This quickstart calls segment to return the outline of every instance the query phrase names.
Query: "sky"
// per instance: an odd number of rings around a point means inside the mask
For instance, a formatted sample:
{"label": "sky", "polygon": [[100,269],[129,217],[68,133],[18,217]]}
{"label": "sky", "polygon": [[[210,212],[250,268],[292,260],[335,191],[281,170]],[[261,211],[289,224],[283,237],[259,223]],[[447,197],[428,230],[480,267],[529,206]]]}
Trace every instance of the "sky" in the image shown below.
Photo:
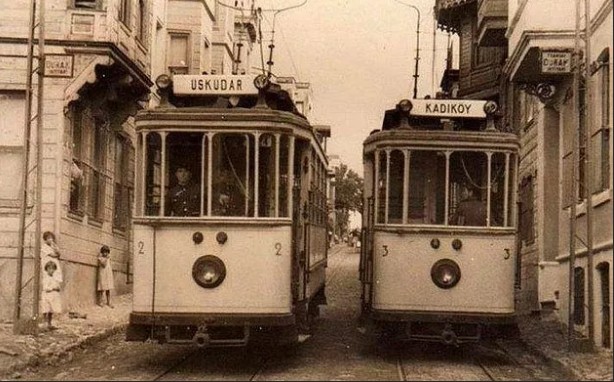
{"label": "sky", "polygon": [[[436,34],[435,67],[435,91],[432,84],[433,40],[433,12],[434,0],[308,0],[303,6],[278,13],[275,19],[273,64],[272,72],[279,76],[294,76],[297,81],[310,82],[313,94],[312,124],[331,125],[331,137],[328,143],[328,154],[338,154],[341,161],[362,176],[362,143],[372,129],[380,129],[385,110],[393,108],[403,98],[411,99],[413,95],[413,78],[415,62],[417,12],[412,8],[402,5],[398,1],[413,5],[420,10],[420,48],[418,98],[434,94],[444,71],[448,33],[438,30]],[[257,5],[264,9],[280,9],[300,4],[305,0],[257,0]],[[273,11],[265,11],[262,26],[265,52],[270,42],[273,19]],[[255,61],[259,62],[259,53]],[[265,61],[269,58],[266,52]]]}

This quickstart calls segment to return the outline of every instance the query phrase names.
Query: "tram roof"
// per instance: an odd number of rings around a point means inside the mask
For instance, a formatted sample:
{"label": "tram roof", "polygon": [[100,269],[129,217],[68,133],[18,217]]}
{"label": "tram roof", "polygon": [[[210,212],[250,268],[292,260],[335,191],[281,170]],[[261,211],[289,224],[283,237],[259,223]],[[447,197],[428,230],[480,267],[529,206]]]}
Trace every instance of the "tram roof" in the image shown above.
{"label": "tram roof", "polygon": [[377,130],[371,133],[364,141],[364,151],[367,152],[374,150],[379,147],[405,147],[409,146],[418,147],[431,147],[462,148],[482,149],[493,148],[508,149],[514,151],[518,150],[519,144],[517,135],[512,133],[496,131],[477,131],[429,130],[423,130],[407,128],[397,128],[383,131]]}

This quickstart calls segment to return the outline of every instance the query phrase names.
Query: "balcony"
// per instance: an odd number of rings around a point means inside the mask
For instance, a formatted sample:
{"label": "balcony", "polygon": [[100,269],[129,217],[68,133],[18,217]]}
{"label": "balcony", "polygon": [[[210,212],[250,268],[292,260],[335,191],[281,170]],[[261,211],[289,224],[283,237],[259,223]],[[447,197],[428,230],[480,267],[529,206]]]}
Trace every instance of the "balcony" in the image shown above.
{"label": "balcony", "polygon": [[438,27],[448,32],[457,33],[459,32],[461,20],[469,15],[473,15],[475,18],[475,6],[476,0],[436,0],[435,5],[435,13]]}
{"label": "balcony", "polygon": [[478,44],[481,46],[507,46],[507,40],[505,34],[507,29],[508,7],[508,0],[480,0],[478,4]]}

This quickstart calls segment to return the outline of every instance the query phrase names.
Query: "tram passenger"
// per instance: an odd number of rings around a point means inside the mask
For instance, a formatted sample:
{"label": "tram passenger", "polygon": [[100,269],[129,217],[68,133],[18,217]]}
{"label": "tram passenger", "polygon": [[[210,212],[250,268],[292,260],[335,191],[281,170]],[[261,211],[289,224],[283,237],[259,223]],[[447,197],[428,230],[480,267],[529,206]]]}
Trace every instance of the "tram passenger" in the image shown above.
{"label": "tram passenger", "polygon": [[222,170],[214,181],[215,185],[214,186],[213,211],[215,216],[244,216],[245,212],[241,210],[240,200],[241,202],[241,194],[238,192],[230,170]]}
{"label": "tram passenger", "polygon": [[200,187],[192,181],[192,174],[188,167],[184,164],[181,164],[176,167],[175,174],[178,183],[168,192],[166,214],[168,216],[198,216],[200,213]]}
{"label": "tram passenger", "polygon": [[461,193],[462,199],[459,204],[455,214],[452,218],[452,222],[457,225],[472,226],[486,226],[486,206],[484,201],[480,200],[472,186],[464,184]]}

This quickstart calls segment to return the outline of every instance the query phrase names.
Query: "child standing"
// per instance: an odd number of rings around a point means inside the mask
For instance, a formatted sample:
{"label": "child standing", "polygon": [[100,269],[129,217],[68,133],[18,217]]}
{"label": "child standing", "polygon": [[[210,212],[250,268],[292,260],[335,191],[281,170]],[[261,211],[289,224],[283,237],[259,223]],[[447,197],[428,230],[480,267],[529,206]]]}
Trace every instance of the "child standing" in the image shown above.
{"label": "child standing", "polygon": [[43,317],[47,323],[47,329],[55,331],[56,327],[52,325],[52,319],[53,313],[61,313],[61,308],[60,281],[53,275],[57,272],[58,268],[55,262],[50,260],[45,263],[44,268],[45,273],[43,274],[42,285],[42,296],[41,301]]}
{"label": "child standing", "polygon": [[114,288],[113,270],[112,269],[110,257],[110,249],[107,245],[103,245],[100,250],[100,253],[98,257],[97,282],[98,305],[102,307],[103,305],[103,294],[106,294],[107,305],[111,308],[115,307],[110,303],[110,296],[111,292]]}
{"label": "child standing", "polygon": [[[51,261],[55,263],[56,267],[56,271],[54,273],[54,277],[59,283],[63,283],[63,276],[62,271],[59,260],[60,256],[60,252],[58,247],[55,241],[55,236],[51,231],[47,231],[43,233],[43,242],[41,246],[41,268],[44,270],[47,262]],[[43,278],[45,274],[43,270]]]}

